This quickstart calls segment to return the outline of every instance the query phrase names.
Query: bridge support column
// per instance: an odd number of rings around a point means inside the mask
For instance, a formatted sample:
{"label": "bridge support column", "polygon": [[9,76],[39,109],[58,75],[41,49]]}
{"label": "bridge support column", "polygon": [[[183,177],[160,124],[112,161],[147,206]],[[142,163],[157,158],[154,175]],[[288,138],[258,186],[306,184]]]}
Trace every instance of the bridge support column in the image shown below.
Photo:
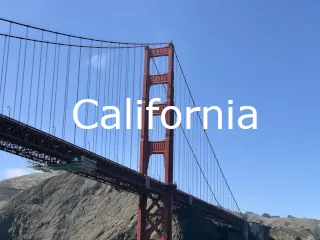
{"label": "bridge support column", "polygon": [[249,239],[249,235],[248,224],[249,223],[245,222],[245,227],[244,225],[243,232],[244,240],[248,240]]}
{"label": "bridge support column", "polygon": [[[156,195],[151,194],[150,196],[146,195],[139,196],[138,226],[137,237],[138,240],[149,240],[155,233],[162,240],[172,240],[172,206],[173,208],[172,199],[172,195],[167,197],[160,197]],[[149,198],[150,204],[147,203]]]}
{"label": "bridge support column", "polygon": [[[160,108],[152,114],[159,117],[166,106],[174,106],[174,65],[174,48],[172,42],[168,46],[160,48],[152,48],[146,47],[145,52],[144,73],[142,98],[142,126],[140,142],[140,171],[143,175],[148,176],[148,168],[150,156],[154,154],[162,154],[164,159],[165,184],[167,184],[169,189],[173,189],[173,149],[174,129],[166,129],[165,139],[161,141],[149,141],[149,121],[148,112],[146,108],[149,104],[149,94],[151,86],[157,84],[167,85],[167,98],[165,102],[153,105]],[[172,240],[172,218],[173,196],[173,191],[169,190],[167,195],[161,196],[149,193],[153,191],[151,189],[139,197],[138,222],[137,240],[150,240],[155,234],[162,240]],[[150,75],[149,69],[150,67],[150,59],[163,56],[168,57],[168,69],[167,73],[155,75]],[[174,111],[168,110],[165,117],[168,125],[174,125]]]}
{"label": "bridge support column", "polygon": [[142,194],[144,195],[139,196],[138,205],[138,222],[137,235],[137,239],[146,239],[145,236],[146,223],[147,213],[146,209],[147,205],[147,195],[146,195]]}

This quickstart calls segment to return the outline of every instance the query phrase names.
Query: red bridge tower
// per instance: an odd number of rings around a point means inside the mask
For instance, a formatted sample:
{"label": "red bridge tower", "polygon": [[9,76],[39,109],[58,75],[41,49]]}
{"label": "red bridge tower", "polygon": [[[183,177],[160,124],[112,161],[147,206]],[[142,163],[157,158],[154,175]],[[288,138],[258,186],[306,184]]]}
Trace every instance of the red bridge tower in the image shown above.
{"label": "red bridge tower", "polygon": [[[149,141],[149,120],[146,108],[149,104],[149,94],[151,86],[157,84],[167,84],[167,98],[166,102],[153,105],[160,108],[154,112],[154,116],[160,116],[163,109],[167,106],[174,106],[174,47],[171,42],[168,46],[161,48],[149,48],[149,45],[145,49],[144,72],[142,100],[142,125],[140,145],[140,172],[146,176],[148,175],[148,168],[150,156],[154,154],[162,154],[164,158],[165,178],[165,184],[173,187],[173,159],[174,129],[166,129],[165,139],[162,141]],[[146,193],[139,196],[138,225],[137,240],[149,240],[153,234],[158,234],[161,240],[172,240],[172,214],[173,200],[172,191],[166,196],[162,196]],[[158,57],[162,57],[164,56],[168,57],[168,70],[166,74],[150,75],[150,59]],[[174,111],[170,110],[166,114],[166,121],[168,125],[174,125]],[[148,198],[151,200],[149,205],[147,204]]]}

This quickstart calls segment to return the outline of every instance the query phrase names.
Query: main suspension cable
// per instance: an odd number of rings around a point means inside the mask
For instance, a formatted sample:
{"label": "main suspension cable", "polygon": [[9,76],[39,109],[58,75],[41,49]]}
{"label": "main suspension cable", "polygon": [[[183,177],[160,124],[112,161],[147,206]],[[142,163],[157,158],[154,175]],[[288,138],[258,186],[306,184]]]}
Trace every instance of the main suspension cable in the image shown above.
{"label": "main suspension cable", "polygon": [[59,32],[37,27],[34,26],[21,23],[6,19],[2,18],[0,18],[0,21],[2,21],[17,25],[25,27],[32,29],[40,30],[41,31],[56,34],[63,36],[75,38],[79,39],[92,41],[106,43],[120,44],[133,45],[140,45],[144,46],[149,45],[168,44],[170,42],[156,43],[141,43],[131,42],[133,43],[128,42],[110,41],[106,40],[96,39],[79,36]]}
{"label": "main suspension cable", "polygon": [[[217,203],[220,207],[222,207],[221,206],[216,197],[203,171],[196,155],[186,134],[184,129],[180,124],[180,129],[181,129],[186,140],[189,147],[196,162],[200,170],[200,171],[204,178],[209,188]],[[158,73],[159,75],[160,73],[160,72],[154,60],[154,58],[152,58],[154,64]],[[166,92],[168,92],[167,91],[164,86],[163,86]],[[168,87],[170,87],[169,85]],[[176,115],[176,112],[175,113]]]}
{"label": "main suspension cable", "polygon": [[[210,140],[206,130],[204,129],[203,122],[199,114],[199,112],[197,112],[197,115],[203,128],[203,130],[207,139],[212,152],[219,168],[225,182],[234,201],[239,211],[243,218],[245,218],[244,217],[236,201],[228,183],[223,172],[217,157]],[[182,74],[186,85],[192,101],[193,105],[196,106],[195,101],[192,94],[189,86],[185,75],[183,70],[179,59],[177,55],[176,51],[174,51],[175,56],[179,65],[180,70]]]}

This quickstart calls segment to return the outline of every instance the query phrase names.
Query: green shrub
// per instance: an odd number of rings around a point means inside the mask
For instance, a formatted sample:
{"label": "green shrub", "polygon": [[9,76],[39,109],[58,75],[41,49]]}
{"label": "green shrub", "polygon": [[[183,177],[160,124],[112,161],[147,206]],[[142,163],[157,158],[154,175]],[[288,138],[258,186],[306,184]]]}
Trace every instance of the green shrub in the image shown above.
{"label": "green shrub", "polygon": [[287,228],[291,223],[290,222],[285,222],[284,224]]}
{"label": "green shrub", "polygon": [[266,218],[270,218],[271,216],[269,214],[265,213],[261,215]]}

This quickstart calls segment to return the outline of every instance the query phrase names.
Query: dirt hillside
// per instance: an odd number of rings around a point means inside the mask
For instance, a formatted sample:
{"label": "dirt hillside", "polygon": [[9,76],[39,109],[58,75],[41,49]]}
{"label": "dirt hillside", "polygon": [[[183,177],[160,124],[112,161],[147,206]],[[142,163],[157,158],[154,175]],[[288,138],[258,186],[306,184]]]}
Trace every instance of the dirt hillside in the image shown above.
{"label": "dirt hillside", "polygon": [[[0,209],[0,232],[1,240],[36,240],[40,239],[65,240],[88,240],[93,239],[128,240],[132,240],[136,239],[137,206],[137,196],[127,192],[119,192],[115,190],[110,186],[90,180],[71,174],[64,174],[51,177],[32,187],[15,195],[4,207]],[[225,233],[224,229],[219,229],[203,213],[193,209],[179,209],[174,210],[175,218],[173,229],[173,235],[175,240],[182,239],[189,240],[200,239],[204,240],[208,239],[227,239],[223,236]],[[242,239],[241,233],[234,233],[234,239]]]}
{"label": "dirt hillside", "polygon": [[[136,240],[137,206],[137,196],[130,193],[117,191],[110,186],[71,174],[43,173],[38,173],[0,182],[0,240],[7,240],[77,240],[103,240],[107,239],[114,240]],[[197,240],[228,239],[227,235],[232,234],[234,240],[243,240],[241,234],[237,232],[230,232],[230,229],[221,228],[216,225],[201,212],[194,209],[174,208],[174,214],[173,235],[175,240]],[[320,221],[309,219],[287,218],[266,218],[253,213],[246,213],[248,221],[258,222],[262,221],[272,227],[271,233],[275,240],[294,240],[299,237],[304,240],[319,239]],[[256,239],[251,234],[250,239]]]}
{"label": "dirt hillside", "polygon": [[39,173],[31,174],[6,180],[0,181],[0,208],[6,204],[9,200],[10,198],[23,191],[38,184],[44,180],[52,177],[57,175],[59,173],[53,172],[51,173]]}

